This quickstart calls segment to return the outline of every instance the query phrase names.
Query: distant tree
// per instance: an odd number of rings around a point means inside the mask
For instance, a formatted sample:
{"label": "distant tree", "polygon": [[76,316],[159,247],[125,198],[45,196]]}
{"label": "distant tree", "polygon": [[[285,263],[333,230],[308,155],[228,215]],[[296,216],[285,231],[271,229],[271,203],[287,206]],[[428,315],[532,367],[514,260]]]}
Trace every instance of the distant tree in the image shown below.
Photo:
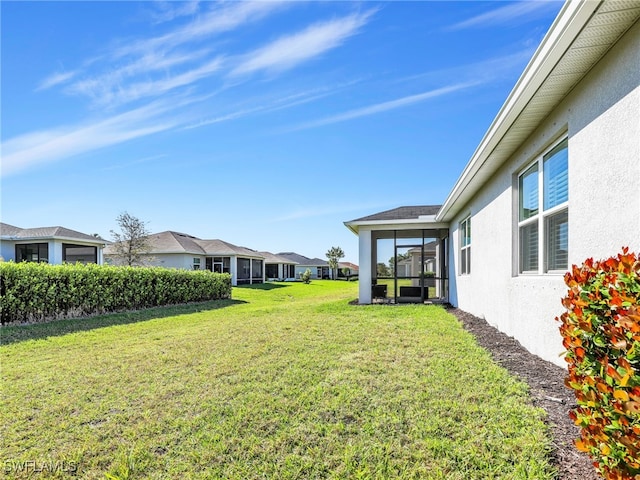
{"label": "distant tree", "polygon": [[395,272],[396,262],[401,262],[401,261],[409,259],[412,255],[408,252],[403,254],[402,253],[397,255],[397,257],[393,256],[389,259],[389,262],[390,276],[394,276]]}
{"label": "distant tree", "polygon": [[152,249],[148,239],[150,233],[147,229],[145,222],[131,215],[125,211],[119,215],[116,220],[121,232],[110,231],[114,242],[111,247],[113,251],[112,255],[116,257],[116,263],[131,266],[139,266],[143,265],[145,256]]}
{"label": "distant tree", "polygon": [[332,270],[333,274],[332,277],[334,280],[337,279],[337,272],[339,264],[339,260],[345,256],[344,251],[339,247],[331,247],[326,254],[326,256],[328,259],[329,266]]}
{"label": "distant tree", "polygon": [[392,276],[392,272],[389,268],[385,263],[380,262],[376,265],[377,271],[377,276],[380,277],[387,277]]}

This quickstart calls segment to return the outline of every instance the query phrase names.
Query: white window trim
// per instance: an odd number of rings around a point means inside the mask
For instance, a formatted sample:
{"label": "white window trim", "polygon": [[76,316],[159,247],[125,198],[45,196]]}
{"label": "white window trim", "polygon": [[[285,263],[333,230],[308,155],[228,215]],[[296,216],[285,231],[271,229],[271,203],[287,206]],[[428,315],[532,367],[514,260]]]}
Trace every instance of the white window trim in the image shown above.
{"label": "white window trim", "polygon": [[466,268],[467,269],[463,270],[463,263],[462,261],[463,255],[467,255],[467,251],[470,251],[472,243],[471,236],[469,238],[469,242],[466,246],[464,243],[464,240],[466,236],[467,225],[471,223],[471,215],[469,215],[459,222],[459,257],[460,265],[458,271],[459,275],[471,275],[470,256],[466,259]]}
{"label": "white window trim", "polygon": [[[524,276],[553,275],[563,275],[567,269],[553,270],[547,269],[548,259],[548,248],[546,244],[547,237],[546,232],[546,219],[558,213],[569,210],[569,199],[561,204],[557,205],[544,211],[544,157],[560,144],[568,139],[567,135],[565,134],[553,143],[532,161],[519,171],[516,178],[517,194],[516,216],[517,222],[517,250],[518,254],[517,261],[517,269],[518,275]],[[531,217],[521,221],[520,218],[520,179],[533,165],[537,165],[538,195],[538,213]],[[522,253],[520,248],[521,242],[520,234],[522,227],[532,224],[538,224],[538,266],[537,270],[522,270],[521,261],[521,257]]]}

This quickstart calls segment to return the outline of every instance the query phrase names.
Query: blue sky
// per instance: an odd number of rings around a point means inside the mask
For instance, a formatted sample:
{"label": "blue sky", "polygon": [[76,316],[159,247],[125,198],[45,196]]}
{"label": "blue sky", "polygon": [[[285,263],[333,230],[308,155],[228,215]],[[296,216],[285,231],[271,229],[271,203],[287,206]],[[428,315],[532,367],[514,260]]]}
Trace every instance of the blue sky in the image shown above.
{"label": "blue sky", "polygon": [[175,230],[207,239],[216,238],[259,250],[290,251],[321,259],[332,245],[344,248],[346,261],[358,262],[357,239],[342,222],[398,206],[442,203],[560,9],[561,2],[444,1],[436,2],[163,2],[8,2],[1,2],[2,42],[1,60],[2,222],[25,228],[60,225],[109,239],[117,216],[125,211],[147,222],[149,231]]}

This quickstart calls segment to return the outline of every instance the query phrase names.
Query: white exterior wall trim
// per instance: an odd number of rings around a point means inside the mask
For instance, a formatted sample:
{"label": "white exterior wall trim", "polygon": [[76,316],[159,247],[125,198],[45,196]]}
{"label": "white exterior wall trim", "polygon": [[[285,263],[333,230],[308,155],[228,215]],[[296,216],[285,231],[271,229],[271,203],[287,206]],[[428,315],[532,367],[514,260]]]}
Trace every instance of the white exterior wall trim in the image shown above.
{"label": "white exterior wall trim", "polygon": [[413,219],[391,220],[373,220],[357,222],[345,222],[345,224],[351,231],[357,235],[360,227],[363,227],[374,230],[393,230],[422,228],[423,229],[445,229],[449,228],[449,222],[436,222],[433,220],[426,220],[426,218],[434,219],[436,217],[423,217],[421,218]]}

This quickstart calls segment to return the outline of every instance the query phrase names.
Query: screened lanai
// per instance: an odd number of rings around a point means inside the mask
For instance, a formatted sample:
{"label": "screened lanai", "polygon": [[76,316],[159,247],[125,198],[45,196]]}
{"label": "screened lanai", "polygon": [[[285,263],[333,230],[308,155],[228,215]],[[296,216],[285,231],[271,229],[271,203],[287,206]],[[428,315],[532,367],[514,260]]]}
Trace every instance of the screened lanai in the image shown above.
{"label": "screened lanai", "polygon": [[344,224],[358,235],[360,269],[359,303],[407,303],[444,302],[448,301],[448,225],[435,223],[435,216],[440,206],[417,206],[413,207],[401,207],[347,222]]}
{"label": "screened lanai", "polygon": [[378,301],[394,303],[415,303],[429,301],[446,301],[448,291],[446,241],[447,231],[423,229],[409,230],[395,230],[372,231],[372,258],[375,263],[375,270],[372,268],[372,299],[374,303]]}

